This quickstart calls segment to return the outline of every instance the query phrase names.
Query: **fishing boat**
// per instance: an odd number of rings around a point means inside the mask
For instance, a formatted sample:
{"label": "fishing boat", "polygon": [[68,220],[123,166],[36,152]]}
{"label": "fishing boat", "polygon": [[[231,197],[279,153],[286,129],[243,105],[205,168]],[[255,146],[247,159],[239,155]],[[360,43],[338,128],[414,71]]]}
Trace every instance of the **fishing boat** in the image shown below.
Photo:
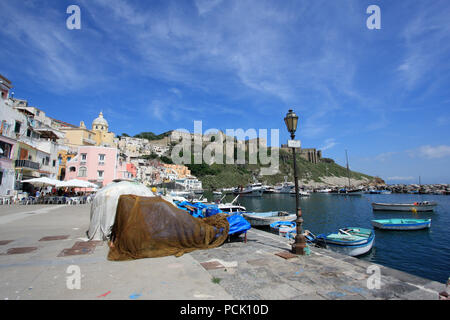
{"label": "fishing boat", "polygon": [[279,221],[293,221],[297,218],[295,214],[290,214],[284,211],[273,211],[269,212],[242,212],[241,215],[253,226],[270,226],[271,223]]}
{"label": "fishing boat", "polygon": [[263,195],[264,189],[263,189],[261,184],[260,183],[256,183],[254,184],[250,184],[245,187],[246,188],[239,187],[234,190],[234,193],[243,196],[250,196],[259,197]]}
{"label": "fishing boat", "polygon": [[380,220],[372,220],[372,225],[378,229],[391,230],[418,230],[423,229],[430,228],[431,224],[431,219],[384,219]]}
{"label": "fishing boat", "polygon": [[346,156],[346,164],[348,183],[348,188],[343,188],[337,191],[339,192],[335,193],[332,194],[334,194],[350,196],[362,196],[363,192],[364,191],[360,189],[356,189],[352,188],[350,177],[350,172],[348,158],[347,150],[345,150]]}
{"label": "fishing boat", "polygon": [[340,195],[351,196],[362,196],[363,192],[362,190],[358,189],[349,189],[344,188],[340,189],[336,192],[332,192],[332,194]]}
{"label": "fishing boat", "polygon": [[407,211],[418,212],[433,211],[435,206],[438,204],[436,202],[422,201],[423,202],[405,203],[372,203],[372,206],[373,210],[394,211]]}
{"label": "fishing boat", "polygon": [[220,210],[225,213],[233,215],[235,214],[239,214],[246,211],[246,209],[245,207],[238,204],[235,204],[236,201],[239,197],[239,195],[234,198],[232,202],[228,203],[221,203],[221,201],[227,196],[225,195],[218,201],[217,205]]}
{"label": "fishing boat", "polygon": [[[310,195],[311,194],[307,191],[299,190],[299,196],[302,197],[309,197]],[[290,193],[291,196],[295,196],[295,190],[292,190]]]}
{"label": "fishing boat", "polygon": [[333,251],[351,256],[357,256],[362,255],[368,252],[372,249],[375,239],[375,234],[373,230],[369,229],[354,227],[350,227],[346,228],[340,229],[337,233],[323,234],[316,236],[309,232],[306,238],[309,241],[330,249]]}
{"label": "fishing boat", "polygon": [[294,232],[296,229],[296,222],[294,221],[276,221],[270,224],[270,229],[274,232],[278,233],[281,232],[285,233],[290,232]]}
{"label": "fishing boat", "polygon": [[328,193],[332,192],[332,189],[328,188],[324,188],[326,189],[320,189],[314,192],[319,193],[324,193],[328,194]]}
{"label": "fishing boat", "polygon": [[288,182],[287,180],[287,176],[284,177],[284,181],[283,183],[276,186],[275,189],[275,193],[289,193],[294,190],[295,186],[296,185],[292,182]]}
{"label": "fishing boat", "polygon": [[246,208],[243,206],[227,203],[225,204],[219,204],[217,205],[220,210],[224,212],[229,214],[236,213],[246,212]]}

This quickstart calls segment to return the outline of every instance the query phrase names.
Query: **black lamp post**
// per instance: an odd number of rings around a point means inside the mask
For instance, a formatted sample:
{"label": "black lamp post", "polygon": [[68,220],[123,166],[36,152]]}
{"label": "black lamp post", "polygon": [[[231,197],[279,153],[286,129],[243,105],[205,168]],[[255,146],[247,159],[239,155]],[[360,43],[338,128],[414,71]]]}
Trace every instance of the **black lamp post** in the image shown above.
{"label": "black lamp post", "polygon": [[[296,232],[295,241],[292,247],[292,253],[304,255],[304,249],[306,245],[305,237],[303,236],[301,226],[303,221],[302,216],[301,208],[299,206],[299,195],[298,180],[296,164],[296,156],[295,147],[292,147],[293,155],[295,187],[296,211],[297,218],[296,221]],[[287,128],[290,133],[292,141],[294,139],[298,121],[298,116],[290,109],[284,120],[286,124]]]}

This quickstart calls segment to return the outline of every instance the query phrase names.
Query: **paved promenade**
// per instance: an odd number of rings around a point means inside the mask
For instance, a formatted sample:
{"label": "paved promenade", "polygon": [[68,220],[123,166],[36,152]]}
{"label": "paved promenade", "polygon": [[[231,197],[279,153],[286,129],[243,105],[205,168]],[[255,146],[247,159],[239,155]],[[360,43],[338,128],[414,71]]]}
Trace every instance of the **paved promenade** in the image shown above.
{"label": "paved promenade", "polygon": [[[249,230],[247,244],[238,239],[224,244],[218,248],[207,250],[198,250],[178,258],[168,257],[121,262],[107,261],[108,246],[102,242],[84,242],[90,219],[90,205],[35,205],[25,206],[0,206],[0,300],[56,299],[61,300],[76,299],[89,300],[110,299],[129,300],[158,299],[177,300],[181,299],[194,300],[212,299],[216,300],[265,299],[273,300],[290,299],[310,300],[349,299],[425,299],[438,300],[438,292],[445,290],[445,285],[347,256],[339,255],[324,249],[311,248],[311,255],[290,258],[278,256],[280,252],[286,253],[290,247],[288,240],[266,232],[254,229]],[[376,269],[381,276],[379,283],[372,272]],[[75,280],[80,271],[79,283]]]}

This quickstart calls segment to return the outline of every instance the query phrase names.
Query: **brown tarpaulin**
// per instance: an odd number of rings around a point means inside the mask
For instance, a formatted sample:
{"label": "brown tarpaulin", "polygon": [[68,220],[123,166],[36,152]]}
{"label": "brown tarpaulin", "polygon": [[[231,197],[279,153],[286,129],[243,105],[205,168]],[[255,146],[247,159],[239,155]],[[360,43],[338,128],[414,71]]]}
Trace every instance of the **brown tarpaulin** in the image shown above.
{"label": "brown tarpaulin", "polygon": [[118,204],[115,219],[110,238],[111,242],[108,260],[126,260],[174,255],[179,256],[195,250],[213,248],[221,245],[227,238],[229,230],[229,224],[225,215],[218,214],[204,219],[194,218],[187,212],[178,208],[159,197],[143,197],[132,195],[121,195]]}

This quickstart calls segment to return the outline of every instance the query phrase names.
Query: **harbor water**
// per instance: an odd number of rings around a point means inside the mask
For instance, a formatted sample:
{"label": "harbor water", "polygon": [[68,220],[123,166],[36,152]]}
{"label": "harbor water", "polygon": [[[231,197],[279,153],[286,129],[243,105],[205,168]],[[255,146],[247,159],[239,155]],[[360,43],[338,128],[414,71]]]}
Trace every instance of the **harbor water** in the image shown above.
{"label": "harbor water", "polygon": [[[313,193],[308,197],[300,197],[300,204],[304,221],[302,229],[309,230],[315,234],[336,232],[339,228],[348,227],[354,227],[373,228],[371,220],[377,219],[400,218],[409,218],[432,219],[431,228],[423,230],[409,231],[390,231],[375,229],[376,235],[374,247],[369,253],[359,258],[416,275],[425,278],[443,283],[450,277],[450,247],[449,243],[450,211],[450,196],[436,195],[391,194],[387,195],[373,194],[364,194],[360,196],[349,196]],[[261,197],[240,197],[237,202],[246,207],[248,211],[264,212],[269,211],[286,211],[295,214],[295,198],[288,194],[265,194]],[[417,201],[434,201],[438,203],[433,212],[418,212],[372,211],[371,202],[398,203],[412,203]],[[232,201],[234,195],[228,195],[223,201]]]}

